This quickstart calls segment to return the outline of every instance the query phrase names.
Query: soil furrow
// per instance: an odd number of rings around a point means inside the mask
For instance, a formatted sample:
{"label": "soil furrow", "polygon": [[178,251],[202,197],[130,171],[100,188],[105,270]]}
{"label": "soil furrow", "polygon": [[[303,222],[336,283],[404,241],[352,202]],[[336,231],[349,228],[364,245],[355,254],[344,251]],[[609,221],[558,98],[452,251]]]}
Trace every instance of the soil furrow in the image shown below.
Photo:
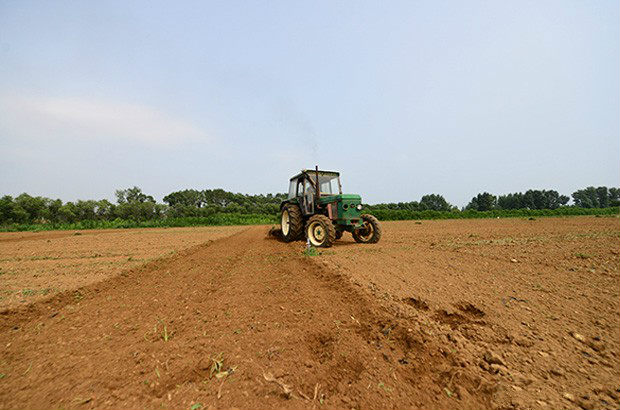
{"label": "soil furrow", "polygon": [[[271,408],[346,407],[363,408],[471,408],[490,407],[490,393],[481,377],[460,368],[458,357],[442,348],[442,343],[409,318],[399,317],[334,271],[301,255],[300,244],[285,244],[264,238],[264,228],[251,228],[243,232],[130,271],[125,275],[22,311],[4,313],[2,323],[3,368],[7,369],[0,395],[0,408],[161,408],[187,408],[199,402],[203,407]],[[457,379],[462,389],[454,394],[450,389]],[[451,400],[450,395],[459,393],[461,401]]]}

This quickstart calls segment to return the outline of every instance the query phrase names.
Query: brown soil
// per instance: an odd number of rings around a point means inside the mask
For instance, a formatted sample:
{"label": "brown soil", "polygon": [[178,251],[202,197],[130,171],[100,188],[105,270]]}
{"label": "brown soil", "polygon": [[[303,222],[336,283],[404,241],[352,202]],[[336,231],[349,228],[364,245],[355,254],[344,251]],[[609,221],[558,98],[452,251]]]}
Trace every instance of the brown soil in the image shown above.
{"label": "brown soil", "polygon": [[76,290],[67,290],[51,298],[1,312],[0,319],[0,408],[196,408],[368,408],[618,408],[620,327],[619,224],[618,218],[535,219],[384,223],[384,236],[378,245],[356,245],[348,235],[317,257],[304,257],[302,243],[285,244],[266,237],[267,227],[251,227],[227,237],[193,247]]}
{"label": "brown soil", "polygon": [[138,266],[159,257],[169,256],[179,250],[225,237],[240,231],[244,227],[202,227],[194,228],[138,229],[0,233],[0,309],[22,305],[47,298],[59,292],[78,288],[113,276],[132,267]]}

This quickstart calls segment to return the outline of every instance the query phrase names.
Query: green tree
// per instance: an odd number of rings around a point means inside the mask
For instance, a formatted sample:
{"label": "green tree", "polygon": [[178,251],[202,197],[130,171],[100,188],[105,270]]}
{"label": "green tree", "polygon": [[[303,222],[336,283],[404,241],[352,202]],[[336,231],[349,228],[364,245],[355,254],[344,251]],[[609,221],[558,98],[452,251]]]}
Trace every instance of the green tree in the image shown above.
{"label": "green tree", "polygon": [[523,198],[523,194],[520,192],[516,193],[512,193],[504,195],[499,196],[497,200],[497,207],[500,209],[520,209],[525,208]]}
{"label": "green tree", "polygon": [[97,201],[95,214],[97,219],[102,220],[113,220],[115,217],[115,205],[111,203],[108,200],[104,199],[103,200]]}
{"label": "green tree", "polygon": [[612,187],[613,188],[609,188],[609,206],[620,206],[620,189]]}
{"label": "green tree", "polygon": [[524,193],[523,202],[526,208],[533,209],[544,209],[544,196],[541,191],[537,190],[529,190]]}
{"label": "green tree", "polygon": [[80,221],[91,220],[96,220],[96,212],[97,202],[93,200],[78,200],[75,204],[75,211],[74,209],[76,220]]}
{"label": "green tree", "polygon": [[75,204],[71,202],[67,202],[59,208],[58,214],[60,222],[68,223],[72,223],[77,221],[77,210]]}
{"label": "green tree", "polygon": [[61,200],[59,199],[52,200],[50,199],[47,204],[48,213],[48,217],[47,218],[52,222],[60,222],[60,220],[59,211],[63,204]]}
{"label": "green tree", "polygon": [[480,193],[476,196],[472,198],[470,202],[466,207],[466,209],[470,209],[480,211],[488,211],[496,208],[497,204],[497,198],[493,195],[487,192],[483,192],[485,193]]}
{"label": "green tree", "polygon": [[233,193],[225,191],[222,189],[216,189],[210,190],[208,189],[203,191],[204,199],[205,203],[212,206],[225,207],[230,203],[231,203],[234,197]]}
{"label": "green tree", "polygon": [[192,189],[186,190],[173,192],[165,196],[162,200],[170,206],[176,206],[180,205],[193,207],[200,208],[204,205],[205,201],[203,192],[197,190]]}
{"label": "green tree", "polygon": [[444,196],[437,194],[427,194],[422,197],[419,204],[421,209],[424,210],[447,211],[451,210],[453,206],[445,200]]}
{"label": "green tree", "polygon": [[30,223],[30,214],[14,199],[11,196],[7,195],[0,198],[0,222],[5,224],[20,223]]}
{"label": "green tree", "polygon": [[0,198],[0,224],[8,224],[13,222],[13,210],[14,204],[12,196],[6,195]]}
{"label": "green tree", "polygon": [[45,219],[47,209],[46,202],[45,198],[41,197],[33,197],[25,193],[23,193],[15,198],[14,202],[26,212],[27,216],[24,222],[31,223]]}
{"label": "green tree", "polygon": [[603,186],[596,188],[596,194],[598,202],[598,207],[601,208],[605,208],[609,207],[609,191],[607,187]]}
{"label": "green tree", "polygon": [[153,197],[142,192],[141,188],[134,186],[134,187],[122,190],[116,190],[115,194],[116,194],[118,204],[137,202],[141,203],[148,202],[156,203]]}
{"label": "green tree", "polygon": [[566,206],[568,203],[570,199],[568,196],[564,195],[559,195],[558,202],[558,207]]}
{"label": "green tree", "polygon": [[572,195],[575,206],[583,208],[596,208],[600,207],[598,195],[596,187],[591,186],[577,191],[575,191]]}

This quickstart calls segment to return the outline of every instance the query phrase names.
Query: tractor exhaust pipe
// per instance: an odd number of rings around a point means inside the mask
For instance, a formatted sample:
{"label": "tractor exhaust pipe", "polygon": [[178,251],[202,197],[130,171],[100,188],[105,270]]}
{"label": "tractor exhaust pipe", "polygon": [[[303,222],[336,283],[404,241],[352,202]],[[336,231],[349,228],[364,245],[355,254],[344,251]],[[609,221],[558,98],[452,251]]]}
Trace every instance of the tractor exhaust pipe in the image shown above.
{"label": "tractor exhaust pipe", "polygon": [[318,170],[318,165],[315,166],[316,180],[316,186],[317,198],[320,198],[320,193],[319,178],[319,173],[318,175],[319,168]]}

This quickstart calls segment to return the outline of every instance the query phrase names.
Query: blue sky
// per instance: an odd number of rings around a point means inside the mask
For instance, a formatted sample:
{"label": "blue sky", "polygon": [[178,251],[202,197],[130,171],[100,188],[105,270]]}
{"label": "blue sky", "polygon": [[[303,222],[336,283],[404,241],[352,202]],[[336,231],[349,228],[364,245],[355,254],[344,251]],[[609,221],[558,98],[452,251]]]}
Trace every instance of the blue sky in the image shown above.
{"label": "blue sky", "polygon": [[498,194],[536,188],[552,188],[566,194],[589,185],[620,186],[620,3],[616,1],[520,1],[264,2],[158,2],[2,1],[0,7],[0,194],[28,193],[65,199],[113,198],[115,189],[137,185],[157,198],[177,189],[218,187],[244,193],[285,192],[288,178],[302,168],[315,166],[342,171],[345,191],[360,193],[366,202],[409,201],[428,193],[440,193],[459,207],[484,190]]}

